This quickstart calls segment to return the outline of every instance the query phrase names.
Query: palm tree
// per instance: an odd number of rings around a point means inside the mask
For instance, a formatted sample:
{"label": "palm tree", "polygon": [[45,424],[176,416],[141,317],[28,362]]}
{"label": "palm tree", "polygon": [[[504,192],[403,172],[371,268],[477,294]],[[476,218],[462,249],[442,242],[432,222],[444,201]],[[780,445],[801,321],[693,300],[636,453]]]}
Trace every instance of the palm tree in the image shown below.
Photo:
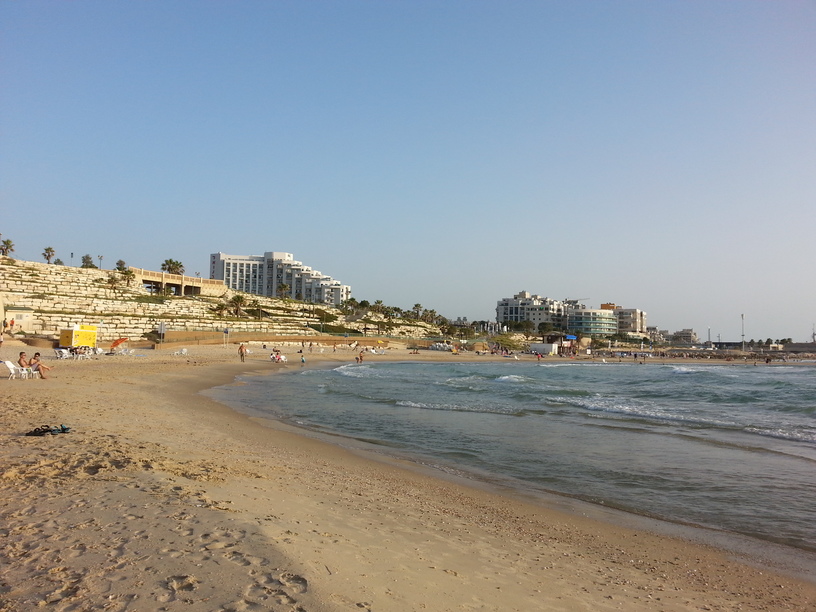
{"label": "palm tree", "polygon": [[170,274],[183,275],[185,270],[184,265],[179,261],[171,259],[166,259],[161,265],[161,270]]}
{"label": "palm tree", "polygon": [[289,284],[283,283],[277,284],[277,293],[279,298],[283,298],[290,292],[291,288]]}
{"label": "palm tree", "polygon": [[50,264],[55,255],[55,250],[51,247],[50,246],[45,248],[42,254],[47,263]]}
{"label": "palm tree", "polygon": [[358,306],[358,302],[355,297],[350,297],[341,304],[346,314],[355,314]]}
{"label": "palm tree", "polygon": [[10,253],[14,252],[14,243],[9,239],[5,239],[0,242],[0,255],[4,256],[8,256]]}
{"label": "palm tree", "polygon": [[228,309],[228,305],[224,302],[219,302],[211,308],[219,316],[223,317]]}
{"label": "palm tree", "polygon": [[423,310],[423,306],[418,303],[413,306],[412,311],[414,314],[414,318],[419,319],[420,315]]}
{"label": "palm tree", "polygon": [[246,305],[246,298],[241,294],[235,294],[230,298],[228,302],[229,306],[233,308],[235,316],[241,316],[242,312],[242,308]]}

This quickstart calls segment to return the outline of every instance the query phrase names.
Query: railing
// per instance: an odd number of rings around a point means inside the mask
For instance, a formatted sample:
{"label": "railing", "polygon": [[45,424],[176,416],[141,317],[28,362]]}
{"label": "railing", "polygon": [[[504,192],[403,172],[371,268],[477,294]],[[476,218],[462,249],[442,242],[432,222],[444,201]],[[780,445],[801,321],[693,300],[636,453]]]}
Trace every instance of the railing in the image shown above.
{"label": "railing", "polygon": [[217,279],[210,279],[198,277],[191,277],[184,275],[178,275],[165,272],[158,272],[138,268],[130,267],[129,269],[137,276],[145,280],[174,283],[174,284],[202,286],[207,285],[224,285],[224,281]]}

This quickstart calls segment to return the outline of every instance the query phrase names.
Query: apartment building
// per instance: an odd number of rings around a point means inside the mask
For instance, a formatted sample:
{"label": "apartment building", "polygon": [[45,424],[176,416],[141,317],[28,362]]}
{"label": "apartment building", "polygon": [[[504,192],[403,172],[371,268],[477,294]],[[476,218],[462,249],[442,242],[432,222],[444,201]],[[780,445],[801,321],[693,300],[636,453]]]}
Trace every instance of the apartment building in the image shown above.
{"label": "apartment building", "polygon": [[496,309],[498,323],[517,322],[528,320],[534,324],[534,329],[538,329],[539,323],[550,323],[556,329],[562,327],[567,307],[565,302],[535,295],[523,291],[510,298],[505,298],[498,301]]}
{"label": "apartment building", "polygon": [[648,334],[646,318],[646,313],[639,309],[625,309],[613,303],[604,303],[600,305],[602,310],[608,310],[613,311],[618,320],[618,333],[634,335],[643,335]]}
{"label": "apartment building", "polygon": [[577,300],[557,300],[543,297],[522,291],[512,297],[499,300],[496,309],[498,323],[529,321],[533,322],[533,329],[537,330],[540,323],[550,323],[553,328],[589,336],[603,337],[613,335],[617,333],[646,334],[646,313],[638,309],[624,309],[613,303],[605,303],[597,310],[589,309]]}
{"label": "apartment building", "polygon": [[568,312],[566,329],[570,332],[575,333],[579,333],[585,336],[591,336],[604,337],[613,335],[618,332],[618,319],[615,314],[615,311],[604,309],[570,308]]}
{"label": "apartment building", "polygon": [[[327,304],[338,306],[351,297],[351,288],[330,277],[294,259],[293,254],[281,252],[265,252],[263,256],[252,256],[230,255],[221,252],[211,254],[210,278],[223,280],[226,286],[234,290],[270,297],[288,297],[309,302]],[[284,285],[289,288],[282,295],[279,290]]]}

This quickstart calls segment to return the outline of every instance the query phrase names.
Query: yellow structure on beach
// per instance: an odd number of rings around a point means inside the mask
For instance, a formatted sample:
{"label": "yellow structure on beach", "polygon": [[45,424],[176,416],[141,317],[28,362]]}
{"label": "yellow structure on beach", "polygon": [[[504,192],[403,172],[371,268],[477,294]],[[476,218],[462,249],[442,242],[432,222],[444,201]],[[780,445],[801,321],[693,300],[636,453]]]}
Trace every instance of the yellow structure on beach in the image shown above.
{"label": "yellow structure on beach", "polygon": [[69,329],[64,329],[60,331],[59,344],[60,347],[76,347],[83,346],[96,347],[97,341],[97,326],[93,325],[79,325]]}

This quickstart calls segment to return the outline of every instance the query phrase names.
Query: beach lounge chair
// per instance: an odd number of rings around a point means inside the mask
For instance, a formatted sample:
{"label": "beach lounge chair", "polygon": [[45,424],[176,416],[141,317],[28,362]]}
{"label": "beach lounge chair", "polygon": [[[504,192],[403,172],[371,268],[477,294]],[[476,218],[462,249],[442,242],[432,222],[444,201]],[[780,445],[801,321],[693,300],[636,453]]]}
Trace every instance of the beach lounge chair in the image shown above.
{"label": "beach lounge chair", "polygon": [[59,349],[54,349],[55,353],[57,359],[68,359],[70,358],[70,354],[68,350],[67,349],[63,349],[57,348]]}
{"label": "beach lounge chair", "polygon": [[189,353],[188,352],[186,348],[183,348],[179,350],[172,353],[172,355],[181,356],[185,356]]}

